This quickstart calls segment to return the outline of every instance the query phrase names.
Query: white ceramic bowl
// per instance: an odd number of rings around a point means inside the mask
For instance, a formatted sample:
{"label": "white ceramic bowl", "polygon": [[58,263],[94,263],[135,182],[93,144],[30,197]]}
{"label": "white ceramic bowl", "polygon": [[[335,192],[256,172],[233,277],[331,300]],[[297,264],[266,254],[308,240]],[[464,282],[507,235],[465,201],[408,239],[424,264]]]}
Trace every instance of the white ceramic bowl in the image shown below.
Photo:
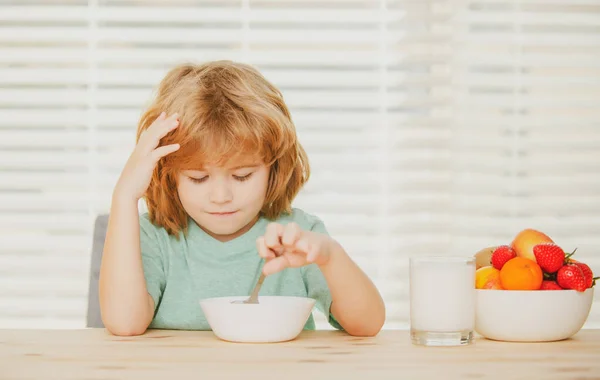
{"label": "white ceramic bowl", "polygon": [[233,342],[254,343],[267,343],[287,341],[295,339],[303,329],[315,305],[315,300],[310,298],[285,296],[259,296],[259,304],[233,304],[232,301],[248,299],[248,295],[241,297],[220,297],[201,300],[200,305],[213,332],[220,339]]}
{"label": "white ceramic bowl", "polygon": [[475,331],[487,338],[502,341],[531,342],[537,342],[563,340],[572,336],[582,328],[589,314],[593,300],[594,288],[590,288],[583,292],[578,292],[573,290],[531,291],[496,290],[476,289],[476,312]]}

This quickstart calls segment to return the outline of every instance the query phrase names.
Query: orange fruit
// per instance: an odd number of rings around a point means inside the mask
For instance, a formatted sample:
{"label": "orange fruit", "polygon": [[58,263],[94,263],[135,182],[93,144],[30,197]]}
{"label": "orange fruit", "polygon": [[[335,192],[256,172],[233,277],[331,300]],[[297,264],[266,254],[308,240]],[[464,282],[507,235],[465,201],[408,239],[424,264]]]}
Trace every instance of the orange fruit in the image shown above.
{"label": "orange fruit", "polygon": [[492,289],[501,290],[502,288],[500,281],[500,271],[492,266],[485,266],[476,270],[476,289]]}
{"label": "orange fruit", "polygon": [[540,289],[543,279],[543,273],[541,268],[535,261],[521,257],[516,257],[506,262],[500,271],[500,280],[503,288],[507,290],[536,290]]}

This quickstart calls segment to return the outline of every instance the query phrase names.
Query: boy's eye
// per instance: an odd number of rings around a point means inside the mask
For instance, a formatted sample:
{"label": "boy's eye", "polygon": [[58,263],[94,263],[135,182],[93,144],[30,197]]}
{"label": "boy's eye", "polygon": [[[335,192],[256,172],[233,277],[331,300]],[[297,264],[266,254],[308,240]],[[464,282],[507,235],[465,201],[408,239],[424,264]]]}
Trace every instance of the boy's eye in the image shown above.
{"label": "boy's eye", "polygon": [[205,177],[198,178],[192,177],[188,177],[192,182],[197,183],[201,183],[207,180],[208,178],[208,176],[203,176]]}
{"label": "boy's eye", "polygon": [[252,175],[254,173],[250,173],[248,174],[243,176],[239,176],[235,175],[233,177],[237,180],[241,182],[248,180]]}

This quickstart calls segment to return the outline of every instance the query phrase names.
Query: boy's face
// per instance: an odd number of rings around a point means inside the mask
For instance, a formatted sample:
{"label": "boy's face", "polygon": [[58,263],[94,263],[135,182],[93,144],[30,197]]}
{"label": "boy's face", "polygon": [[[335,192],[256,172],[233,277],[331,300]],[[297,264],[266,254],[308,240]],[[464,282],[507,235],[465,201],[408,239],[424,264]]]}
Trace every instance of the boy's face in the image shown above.
{"label": "boy's face", "polygon": [[246,163],[228,165],[224,167],[209,166],[196,170],[185,170],[180,172],[177,186],[180,200],[185,210],[200,227],[217,240],[226,241],[236,238],[249,230],[257,219],[259,213],[263,206],[266,194],[269,176],[269,168],[261,163],[250,162]]}

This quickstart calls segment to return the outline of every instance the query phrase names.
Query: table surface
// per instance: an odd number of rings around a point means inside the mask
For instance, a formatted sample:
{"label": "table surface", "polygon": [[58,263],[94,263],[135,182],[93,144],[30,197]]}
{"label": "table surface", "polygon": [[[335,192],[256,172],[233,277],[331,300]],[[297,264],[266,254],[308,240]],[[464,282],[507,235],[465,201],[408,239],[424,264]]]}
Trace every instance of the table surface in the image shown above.
{"label": "table surface", "polygon": [[564,341],[543,343],[520,343],[498,342],[478,337],[472,345],[457,347],[424,347],[411,344],[408,330],[384,330],[375,338],[353,337],[338,331],[305,331],[294,341],[271,344],[244,344],[225,342],[217,339],[212,332],[157,330],[148,330],[143,336],[129,337],[112,336],[104,329],[83,329],[78,330],[0,330],[0,379],[161,379],[204,378],[208,379],[261,378],[311,379],[315,378],[342,379],[366,379],[369,375],[374,379],[415,379],[420,378],[443,379],[600,379],[600,330],[582,330],[572,338]]}

